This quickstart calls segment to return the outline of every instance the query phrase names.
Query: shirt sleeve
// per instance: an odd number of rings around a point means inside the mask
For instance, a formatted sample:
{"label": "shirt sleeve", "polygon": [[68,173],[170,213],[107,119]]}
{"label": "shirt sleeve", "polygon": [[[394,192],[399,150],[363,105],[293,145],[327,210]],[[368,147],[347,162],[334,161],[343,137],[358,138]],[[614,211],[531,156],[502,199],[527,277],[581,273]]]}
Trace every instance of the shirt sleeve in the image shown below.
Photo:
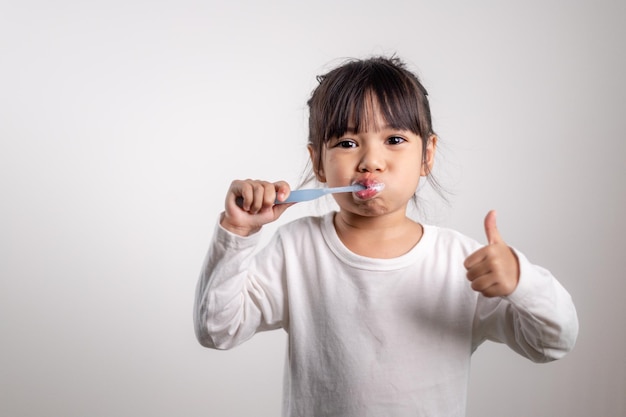
{"label": "shirt sleeve", "polygon": [[209,249],[204,261],[196,289],[196,295],[194,307],[194,326],[197,339],[203,346],[218,349],[229,349],[249,339],[257,332],[275,329],[282,327],[286,316],[285,307],[285,281],[282,277],[283,253],[279,236],[275,236],[267,247],[257,253],[260,238],[259,233],[245,238],[232,233],[217,224]]}
{"label": "shirt sleeve", "polygon": [[506,344],[519,354],[535,362],[547,362],[561,358],[573,348],[578,334],[579,325],[576,311],[570,295],[549,271],[530,263],[522,253],[515,251],[520,263],[520,277],[518,285],[514,292],[507,297],[487,298],[479,294],[473,328],[473,350],[485,340],[490,340]]}

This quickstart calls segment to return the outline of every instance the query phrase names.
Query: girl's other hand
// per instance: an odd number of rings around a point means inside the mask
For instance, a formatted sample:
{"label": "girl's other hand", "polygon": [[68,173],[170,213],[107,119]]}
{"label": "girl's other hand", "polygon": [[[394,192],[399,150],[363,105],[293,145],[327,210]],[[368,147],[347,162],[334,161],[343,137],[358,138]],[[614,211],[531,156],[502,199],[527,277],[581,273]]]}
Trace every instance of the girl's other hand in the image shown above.
{"label": "girl's other hand", "polygon": [[471,283],[472,289],[481,293],[487,297],[506,296],[511,294],[515,289],[519,281],[520,269],[518,260],[512,249],[504,242],[500,235],[496,225],[496,212],[492,210],[487,215],[484,222],[488,245],[475,252],[466,259],[464,265],[467,270],[467,277]]}
{"label": "girl's other hand", "polygon": [[260,230],[262,226],[279,218],[285,210],[293,204],[275,204],[275,200],[284,201],[290,193],[290,186],[283,181],[273,183],[257,180],[235,180],[230,184],[225,203],[225,212],[221,222],[222,227],[236,234],[243,236],[248,236]]}

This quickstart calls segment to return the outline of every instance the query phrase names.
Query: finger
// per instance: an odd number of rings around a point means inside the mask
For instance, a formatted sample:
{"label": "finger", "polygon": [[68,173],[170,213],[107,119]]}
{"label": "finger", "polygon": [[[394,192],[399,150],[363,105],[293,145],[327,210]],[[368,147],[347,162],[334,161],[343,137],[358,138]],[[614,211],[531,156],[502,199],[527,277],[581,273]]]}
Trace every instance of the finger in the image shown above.
{"label": "finger", "polygon": [[488,212],[485,218],[484,223],[485,232],[488,240],[488,244],[502,243],[503,241],[499,233],[496,223],[496,210],[492,210]]}
{"label": "finger", "polygon": [[274,216],[276,219],[280,217],[284,212],[285,211],[296,203],[287,203],[283,204],[277,204],[273,206],[273,208]]}
{"label": "finger", "polygon": [[495,293],[495,287],[497,286],[498,282],[494,274],[488,274],[480,277],[481,278],[476,279],[471,282],[471,288],[475,291],[482,293],[483,295],[487,295],[489,293]]}
{"label": "finger", "polygon": [[276,199],[281,202],[287,199],[290,193],[290,187],[288,183],[284,181],[279,181],[274,183],[274,185],[276,192]]}
{"label": "finger", "polygon": [[488,246],[486,246],[479,249],[467,257],[464,263],[464,267],[469,270],[470,269],[479,263],[484,261],[487,257],[489,253]]}
{"label": "finger", "polygon": [[276,192],[275,185],[271,183],[267,182],[262,182],[263,188],[263,193],[262,208],[264,209],[272,207],[275,203],[277,194]]}
{"label": "finger", "polygon": [[485,275],[487,275],[493,272],[492,266],[489,262],[483,261],[476,264],[468,269],[466,275],[469,281],[473,281]]}
{"label": "finger", "polygon": [[235,198],[235,204],[243,210],[248,212],[253,198],[253,190],[251,185],[246,181],[234,181],[231,185],[231,191]]}
{"label": "finger", "polygon": [[488,276],[484,276],[479,279],[477,279],[471,282],[471,286],[472,290],[479,292],[482,292],[494,284],[491,281]]}
{"label": "finger", "polygon": [[250,213],[255,214],[259,212],[265,205],[266,194],[267,192],[267,187],[265,183],[259,182],[255,182],[253,185],[253,199],[251,203],[250,209]]}

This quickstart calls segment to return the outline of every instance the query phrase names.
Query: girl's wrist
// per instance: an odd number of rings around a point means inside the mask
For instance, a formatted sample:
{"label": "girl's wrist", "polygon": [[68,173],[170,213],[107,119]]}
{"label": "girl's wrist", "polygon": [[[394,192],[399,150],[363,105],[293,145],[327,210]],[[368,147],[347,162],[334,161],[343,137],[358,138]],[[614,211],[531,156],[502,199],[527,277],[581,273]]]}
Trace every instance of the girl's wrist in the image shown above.
{"label": "girl's wrist", "polygon": [[220,222],[220,226],[226,230],[232,233],[240,236],[245,237],[249,236],[260,231],[261,227],[255,227],[243,226],[231,223],[225,215],[223,214]]}

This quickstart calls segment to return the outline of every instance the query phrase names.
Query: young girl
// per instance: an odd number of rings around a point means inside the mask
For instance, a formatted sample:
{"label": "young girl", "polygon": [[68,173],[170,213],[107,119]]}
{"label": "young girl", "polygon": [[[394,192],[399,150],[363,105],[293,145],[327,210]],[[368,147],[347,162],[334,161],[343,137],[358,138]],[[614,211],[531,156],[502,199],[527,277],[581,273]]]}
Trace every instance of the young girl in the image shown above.
{"label": "young girl", "polygon": [[233,181],[198,283],[194,318],[197,338],[206,348],[229,349],[247,340],[257,332],[280,328],[287,332],[289,343],[285,377],[283,416],[464,416],[471,354],[485,339],[505,343],[518,353],[538,363],[558,359],[572,349],[578,332],[577,316],[569,294],[548,271],[530,263],[520,252],[507,246],[497,230],[494,211],[485,216],[486,247],[457,232],[415,222],[405,215],[421,178],[430,176],[438,139],[433,130],[426,90],[399,59],[376,58],[350,61],[322,76],[309,101],[310,115],[309,151],[315,178],[330,187],[361,184],[361,191],[333,195],[340,209],[318,217],[305,217],[281,227],[266,247],[256,251],[262,226],[279,218],[292,204],[274,204],[288,198],[291,189],[286,182]]}

